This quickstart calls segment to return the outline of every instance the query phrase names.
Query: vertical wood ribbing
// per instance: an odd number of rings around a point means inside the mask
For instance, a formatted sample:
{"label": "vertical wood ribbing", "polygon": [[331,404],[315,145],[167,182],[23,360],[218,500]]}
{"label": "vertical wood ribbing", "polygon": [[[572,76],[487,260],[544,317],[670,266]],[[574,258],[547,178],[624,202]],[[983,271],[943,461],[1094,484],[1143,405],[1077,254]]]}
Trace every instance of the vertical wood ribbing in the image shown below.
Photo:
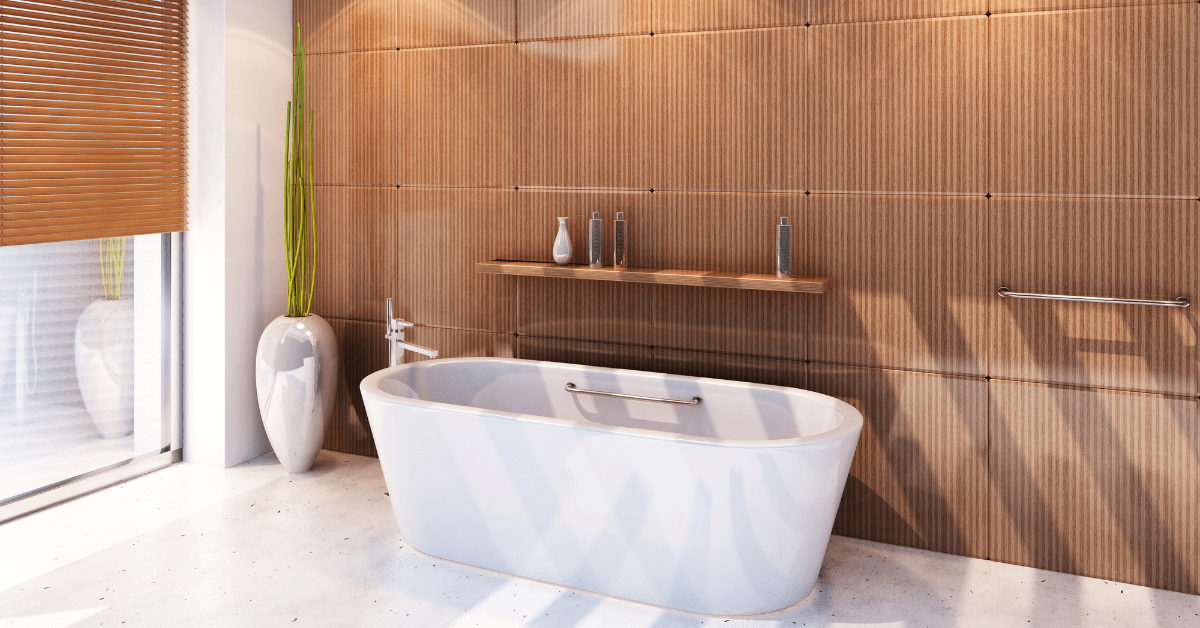
{"label": "vertical wood ribbing", "polygon": [[1200,196],[1200,62],[1200,4],[1194,3],[1050,13],[1020,13],[990,17],[991,189],[992,194],[1111,195]]}
{"label": "vertical wood ribbing", "polygon": [[1200,500],[1200,420],[1195,399],[994,381],[990,381],[992,435],[991,556],[994,560],[1196,594],[1200,591],[1200,523],[1195,516],[1195,506]]}

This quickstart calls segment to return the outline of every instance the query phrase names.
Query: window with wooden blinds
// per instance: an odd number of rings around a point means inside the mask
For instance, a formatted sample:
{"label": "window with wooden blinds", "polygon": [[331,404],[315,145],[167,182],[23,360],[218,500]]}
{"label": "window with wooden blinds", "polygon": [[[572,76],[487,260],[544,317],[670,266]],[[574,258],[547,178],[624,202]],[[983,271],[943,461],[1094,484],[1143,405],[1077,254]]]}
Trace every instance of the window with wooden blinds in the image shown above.
{"label": "window with wooden blinds", "polygon": [[187,37],[187,0],[0,0],[0,245],[9,245],[179,231],[186,229]]}

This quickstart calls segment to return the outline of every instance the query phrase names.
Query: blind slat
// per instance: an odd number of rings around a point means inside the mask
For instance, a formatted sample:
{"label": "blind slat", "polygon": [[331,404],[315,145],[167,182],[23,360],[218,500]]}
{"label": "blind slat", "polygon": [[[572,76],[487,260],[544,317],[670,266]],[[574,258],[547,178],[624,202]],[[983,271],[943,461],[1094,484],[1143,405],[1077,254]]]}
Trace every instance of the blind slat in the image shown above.
{"label": "blind slat", "polygon": [[53,228],[40,228],[6,231],[2,236],[8,245],[32,244],[63,241],[152,234],[174,231],[176,224],[186,231],[186,220],[181,224],[177,220],[159,220],[147,222],[129,221],[99,222]]}
{"label": "blind slat", "polygon": [[172,198],[182,202],[183,194],[181,190],[150,190],[146,191],[113,190],[109,191],[91,191],[75,194],[48,195],[25,197],[9,196],[5,198],[10,204],[9,209],[15,212],[34,211],[42,207],[57,204],[73,204],[76,208],[82,203],[90,203],[110,201],[126,201],[131,204],[146,200],[164,198]]}
{"label": "blind slat", "polygon": [[70,126],[79,126],[85,129],[90,128],[101,129],[108,132],[140,132],[146,129],[176,129],[186,126],[186,122],[177,115],[173,120],[165,116],[155,119],[148,119],[144,117],[99,117],[90,112],[83,112],[89,115],[83,115],[67,110],[56,111],[51,110],[39,112],[35,115],[10,114],[6,107],[3,112],[6,121],[16,129],[23,129],[44,126],[55,128]]}
{"label": "blind slat", "polygon": [[185,114],[179,113],[130,111],[118,107],[102,106],[85,109],[47,106],[43,107],[28,107],[6,103],[3,109],[3,116],[21,116],[27,119],[40,116],[69,116],[77,120],[83,118],[98,118],[108,121],[153,121],[166,120],[174,122],[186,122],[187,118]]}
{"label": "blind slat", "polygon": [[131,199],[91,201],[87,203],[87,209],[80,209],[80,203],[76,202],[45,203],[34,205],[26,205],[18,210],[9,211],[9,220],[14,221],[55,213],[55,215],[72,216],[76,215],[80,216],[91,215],[108,209],[117,210],[124,208],[145,208],[150,209],[157,208],[161,211],[179,211],[176,198],[168,196],[141,199]]}

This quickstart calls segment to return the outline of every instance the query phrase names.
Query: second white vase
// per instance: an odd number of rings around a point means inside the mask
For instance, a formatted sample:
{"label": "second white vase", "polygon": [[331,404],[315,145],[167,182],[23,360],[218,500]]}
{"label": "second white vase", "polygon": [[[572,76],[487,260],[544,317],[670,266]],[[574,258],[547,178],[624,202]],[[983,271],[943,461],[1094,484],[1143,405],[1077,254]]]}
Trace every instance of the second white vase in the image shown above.
{"label": "second white vase", "polygon": [[133,357],[133,303],[131,299],[108,300],[103,298],[90,304],[81,315],[77,325],[75,339],[75,361],[77,378],[84,404],[98,432],[106,439],[120,438],[132,432],[134,422]]}

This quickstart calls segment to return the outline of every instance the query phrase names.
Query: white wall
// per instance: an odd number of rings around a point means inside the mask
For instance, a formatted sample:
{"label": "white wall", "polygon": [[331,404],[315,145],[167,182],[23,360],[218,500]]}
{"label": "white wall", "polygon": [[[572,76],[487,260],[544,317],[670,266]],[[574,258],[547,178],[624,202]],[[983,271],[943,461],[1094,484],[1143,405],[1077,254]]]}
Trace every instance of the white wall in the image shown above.
{"label": "white wall", "polygon": [[184,237],[184,459],[220,468],[235,465],[270,450],[258,412],[254,381],[254,356],[259,335],[269,321],[285,312],[286,302],[282,214],[285,106],[291,95],[292,34],[292,0],[193,0],[191,7],[191,83],[196,95],[192,107],[191,209],[189,230]]}

